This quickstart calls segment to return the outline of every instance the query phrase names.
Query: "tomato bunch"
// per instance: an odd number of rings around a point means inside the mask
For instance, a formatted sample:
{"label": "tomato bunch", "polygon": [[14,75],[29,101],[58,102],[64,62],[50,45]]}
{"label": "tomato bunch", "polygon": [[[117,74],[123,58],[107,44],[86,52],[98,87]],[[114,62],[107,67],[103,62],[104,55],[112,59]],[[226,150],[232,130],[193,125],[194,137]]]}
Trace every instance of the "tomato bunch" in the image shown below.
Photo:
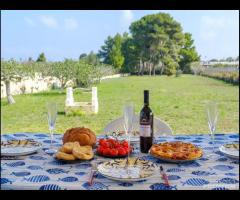
{"label": "tomato bunch", "polygon": [[131,153],[132,149],[132,148],[126,140],[121,141],[116,139],[110,138],[108,139],[99,139],[99,145],[97,149],[98,154],[105,156],[109,156],[113,157],[118,156],[125,156],[129,154],[127,153]]}

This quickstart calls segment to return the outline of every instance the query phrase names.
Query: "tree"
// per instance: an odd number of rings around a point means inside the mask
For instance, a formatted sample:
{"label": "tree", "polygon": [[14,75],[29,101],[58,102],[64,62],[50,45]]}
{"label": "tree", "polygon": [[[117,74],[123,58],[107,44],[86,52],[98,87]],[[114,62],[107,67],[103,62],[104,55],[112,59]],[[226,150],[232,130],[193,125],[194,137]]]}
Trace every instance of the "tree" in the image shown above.
{"label": "tree", "polygon": [[138,50],[135,45],[132,37],[127,34],[129,33],[124,33],[122,37],[122,52],[124,59],[124,63],[121,71],[124,72],[128,72],[133,73],[131,72],[136,72],[138,65],[139,67],[139,61],[138,52],[139,48]]}
{"label": "tree", "polygon": [[116,35],[113,40],[113,45],[111,51],[109,53],[110,64],[112,64],[115,68],[120,70],[124,62],[124,58],[122,54],[122,39],[120,34],[116,34]]}
{"label": "tree", "polygon": [[[145,16],[139,20],[131,24],[130,29],[134,41],[135,47],[139,50],[138,53],[141,74],[143,73],[143,70],[148,70],[150,75],[153,70],[153,74],[155,74],[155,70],[156,66],[161,66],[161,72],[163,72],[165,67],[177,67],[177,63],[179,60],[179,52],[184,43],[184,34],[182,33],[182,29],[181,25],[172,18],[169,14],[163,13],[156,14],[150,15]],[[175,64],[173,64],[169,61],[169,55]],[[172,66],[168,66],[169,62]],[[170,72],[174,72],[174,70],[170,70]],[[163,62],[167,60],[168,62]]]}
{"label": "tree", "polygon": [[84,61],[89,64],[93,65],[97,65],[101,62],[100,61],[98,57],[97,54],[95,54],[92,50],[85,58],[84,56]]}
{"label": "tree", "polygon": [[34,61],[31,56],[30,58],[29,56],[28,61],[29,62],[34,62]]}
{"label": "tree", "polygon": [[75,68],[76,62],[70,59],[65,59],[64,62],[55,62],[50,65],[49,75],[58,78],[60,80],[61,88],[63,90],[66,85],[66,83],[70,80],[72,80],[75,76]]}
{"label": "tree", "polygon": [[79,56],[79,60],[81,60],[81,59],[86,57],[88,55],[85,53],[83,53]]}
{"label": "tree", "polygon": [[174,61],[172,57],[170,56],[165,56],[163,59],[164,64],[167,66],[169,66],[164,69],[164,73],[169,76],[175,74],[176,72],[177,66],[178,68],[178,63]]}
{"label": "tree", "polygon": [[212,59],[210,60],[208,61],[210,62],[218,62],[218,59]]}
{"label": "tree", "polygon": [[84,87],[88,87],[91,83],[93,79],[94,76],[93,71],[93,66],[83,61],[80,61],[76,63],[75,68],[74,76],[73,76],[75,79],[77,87],[78,86]]}
{"label": "tree", "polygon": [[239,61],[239,56],[237,56],[235,60],[235,61]]}
{"label": "tree", "polygon": [[12,97],[11,90],[11,82],[14,82],[19,81],[24,77],[29,75],[32,76],[34,75],[34,69],[33,71],[31,65],[26,65],[19,63],[12,59],[8,61],[2,61],[1,59],[1,82],[2,80],[5,84],[6,88],[6,93],[7,99],[9,104],[14,104],[15,102],[14,98]]}
{"label": "tree", "polygon": [[194,45],[194,40],[192,39],[192,35],[189,33],[185,33],[184,36],[185,42],[183,48],[181,48],[180,53],[180,58],[179,65],[181,70],[185,73],[190,73],[191,71],[190,65],[193,61],[194,62],[200,61],[200,56],[198,54]]}
{"label": "tree", "polygon": [[103,42],[106,43],[102,46],[101,47],[101,48],[98,53],[98,56],[101,60],[102,58],[103,63],[111,65],[109,64],[111,64],[110,57],[110,53],[112,49],[113,45],[113,41],[114,42],[112,37],[110,36],[108,36],[106,40]]}
{"label": "tree", "polygon": [[41,53],[36,61],[37,62],[46,62],[47,61],[44,53]]}
{"label": "tree", "polygon": [[235,60],[231,57],[229,57],[225,59],[227,60],[225,61],[229,62],[233,62]]}

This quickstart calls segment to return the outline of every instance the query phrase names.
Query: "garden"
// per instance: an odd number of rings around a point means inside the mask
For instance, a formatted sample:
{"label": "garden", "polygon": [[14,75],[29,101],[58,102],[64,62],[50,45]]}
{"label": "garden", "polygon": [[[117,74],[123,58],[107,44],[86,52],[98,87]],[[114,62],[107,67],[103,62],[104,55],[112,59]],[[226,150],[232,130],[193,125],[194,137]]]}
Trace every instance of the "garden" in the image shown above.
{"label": "garden", "polygon": [[[42,48],[46,49],[45,53],[38,49],[35,55],[37,59],[31,57],[17,60],[17,58],[1,59],[1,190],[10,190],[147,190],[239,190],[239,57],[230,57],[206,62],[202,60],[194,44],[193,34],[184,31],[183,26],[167,13],[157,13],[144,16],[138,20],[129,23],[129,33],[123,32],[110,35],[103,41],[107,34],[102,37],[103,45],[97,51],[83,52],[81,32],[88,31],[87,45],[93,47],[89,41],[104,32],[104,24],[99,23],[101,28],[91,35],[88,28],[95,27],[93,22],[87,20],[87,25],[76,34],[77,20],[65,18],[65,31],[61,29],[54,17],[41,16],[34,27],[35,18],[23,18],[33,29],[38,30],[41,20],[59,34],[66,34],[71,28],[71,36],[64,40],[59,40],[59,44],[66,43],[77,55],[70,54],[66,48],[62,48],[64,57],[52,59],[46,47],[40,42]],[[25,41],[20,29],[12,23],[4,23],[18,31],[25,48]],[[81,47],[77,49],[69,39],[75,35],[74,42]],[[136,11],[123,11],[129,16]],[[27,28],[27,37],[32,35]],[[48,42],[48,46],[58,48]],[[59,54],[56,48],[52,53]],[[82,17],[77,18],[83,22]],[[191,17],[188,22],[195,19]],[[199,23],[194,22],[199,28]],[[89,14],[93,11],[85,11]],[[71,11],[60,11],[66,13]]]}
{"label": "garden", "polygon": [[[139,113],[143,103],[143,89],[150,89],[150,105],[155,115],[168,123],[172,128],[175,133],[183,134],[198,133],[208,133],[205,105],[208,100],[216,100],[219,104],[219,109],[220,113],[217,131],[223,133],[238,132],[239,128],[239,87],[228,84],[222,81],[200,76],[188,75],[183,75],[179,77],[157,76],[153,77],[145,76],[133,76],[114,79],[103,80],[99,85],[97,83],[99,100],[99,114],[94,114],[65,116],[64,110],[66,95],[61,89],[48,91],[34,94],[27,94],[14,96],[15,104],[9,105],[6,98],[2,99],[1,104],[2,113],[4,128],[4,132],[8,133],[13,132],[48,132],[46,101],[56,101],[58,108],[58,115],[56,125],[56,133],[64,133],[67,128],[78,126],[83,126],[90,127],[99,135],[104,127],[110,121],[122,115],[124,105],[125,101],[132,101],[135,106],[135,112]],[[90,101],[92,94],[79,90],[75,90],[74,97],[76,101]]]}

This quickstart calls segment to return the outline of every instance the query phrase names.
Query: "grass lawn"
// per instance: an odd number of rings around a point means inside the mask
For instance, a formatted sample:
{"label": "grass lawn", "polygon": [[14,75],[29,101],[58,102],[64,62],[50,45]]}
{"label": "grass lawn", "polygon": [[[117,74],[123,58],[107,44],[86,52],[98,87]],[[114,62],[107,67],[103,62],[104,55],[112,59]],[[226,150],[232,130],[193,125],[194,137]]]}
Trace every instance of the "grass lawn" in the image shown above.
{"label": "grass lawn", "polygon": [[[164,76],[148,77],[149,76],[139,77],[135,76],[104,80],[101,84],[97,85],[98,89],[99,105],[99,113],[96,115],[72,116],[66,116],[63,114],[66,95],[57,91],[53,91],[35,94],[20,95],[14,96],[16,104],[12,105],[8,105],[6,99],[1,99],[1,113],[3,118],[4,132],[48,132],[46,110],[45,106],[47,101],[54,101],[58,104],[59,112],[56,125],[56,132],[62,133],[67,129],[71,127],[82,126],[88,127],[100,134],[106,124],[122,114],[123,107],[125,101],[132,101],[135,105],[135,111],[139,112],[143,104],[143,89],[150,89],[150,105],[155,115],[168,123],[176,134],[208,133],[208,128],[206,119],[205,104],[208,100],[217,100],[219,103],[219,109],[220,113],[217,131],[222,133],[239,132],[239,86],[234,86],[221,81],[205,77],[188,75],[184,75],[180,77],[168,77]],[[74,94],[75,101],[91,101],[91,94],[77,91]]]}

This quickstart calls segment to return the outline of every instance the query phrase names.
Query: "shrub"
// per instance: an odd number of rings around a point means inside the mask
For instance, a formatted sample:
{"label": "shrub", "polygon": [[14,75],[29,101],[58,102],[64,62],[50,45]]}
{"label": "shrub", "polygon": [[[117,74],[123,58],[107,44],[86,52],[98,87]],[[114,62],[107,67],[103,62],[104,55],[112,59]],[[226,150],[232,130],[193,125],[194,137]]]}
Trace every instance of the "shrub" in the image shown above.
{"label": "shrub", "polygon": [[182,70],[181,71],[180,69],[176,71],[176,77],[180,77],[182,74],[183,73]]}
{"label": "shrub", "polygon": [[237,72],[221,72],[223,71],[218,72],[214,72],[204,71],[201,75],[217,79],[222,80],[228,83],[235,84],[239,84],[239,73]]}

